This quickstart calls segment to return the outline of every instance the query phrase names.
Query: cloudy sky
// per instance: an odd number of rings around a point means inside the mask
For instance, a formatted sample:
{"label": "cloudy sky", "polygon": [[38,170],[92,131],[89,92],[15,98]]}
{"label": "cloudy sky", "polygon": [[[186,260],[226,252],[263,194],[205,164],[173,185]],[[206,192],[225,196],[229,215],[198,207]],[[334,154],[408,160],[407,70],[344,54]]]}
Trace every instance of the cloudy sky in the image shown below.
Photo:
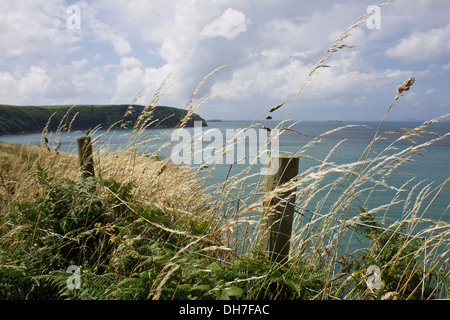
{"label": "cloudy sky", "polygon": [[[375,0],[315,1],[283,0],[107,0],[81,1],[50,0],[0,0],[0,104],[33,105],[58,104],[128,104],[144,89],[137,103],[147,104],[163,80],[167,79],[164,94],[158,104],[185,108],[196,85],[209,73],[219,67],[225,66],[208,78],[194,98],[212,97],[196,111],[205,118],[263,120],[268,108],[286,101],[274,118],[283,118],[311,70],[329,46],[371,6],[382,3]],[[335,52],[326,63],[330,67],[317,70],[295,104],[288,118],[302,120],[380,120],[395,95],[397,86],[413,75],[417,83],[396,103],[389,120],[427,120],[450,112],[450,0],[398,0],[381,8],[378,15],[371,13],[369,24],[365,22],[354,29],[344,43],[356,47]]]}

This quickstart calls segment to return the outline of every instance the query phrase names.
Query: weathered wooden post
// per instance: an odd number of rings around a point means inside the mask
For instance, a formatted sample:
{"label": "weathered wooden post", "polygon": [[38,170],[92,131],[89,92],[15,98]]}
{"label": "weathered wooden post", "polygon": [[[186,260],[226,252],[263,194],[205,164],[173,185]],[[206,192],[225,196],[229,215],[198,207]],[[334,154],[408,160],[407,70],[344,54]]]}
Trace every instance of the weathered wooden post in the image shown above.
{"label": "weathered wooden post", "polygon": [[[268,255],[270,263],[277,262],[282,264],[286,263],[289,258],[290,242],[294,212],[295,195],[296,187],[292,187],[278,194],[265,204],[261,217],[258,239],[258,248]],[[270,161],[278,161],[277,171],[270,175],[266,175],[264,183],[264,192],[270,192],[297,176],[298,172],[299,161],[298,157],[280,155],[271,157]]]}
{"label": "weathered wooden post", "polygon": [[77,138],[77,143],[79,163],[81,172],[81,179],[83,180],[95,176],[93,157],[92,144],[90,136],[83,136]]}

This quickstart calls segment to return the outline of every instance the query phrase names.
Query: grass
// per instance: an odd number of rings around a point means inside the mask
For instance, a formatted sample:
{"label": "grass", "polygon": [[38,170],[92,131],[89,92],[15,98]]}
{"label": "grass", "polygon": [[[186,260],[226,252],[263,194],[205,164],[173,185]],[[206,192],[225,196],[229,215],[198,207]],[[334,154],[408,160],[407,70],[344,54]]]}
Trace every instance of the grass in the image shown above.
{"label": "grass", "polygon": [[[431,220],[427,213],[435,202],[442,201],[449,179],[440,185],[410,180],[399,187],[389,184],[389,177],[435,142],[447,138],[449,134],[437,135],[429,128],[442,119],[434,119],[414,128],[384,134],[380,129],[395,104],[413,83],[409,80],[401,86],[372,140],[356,163],[336,164],[331,160],[341,143],[333,147],[322,160],[308,156],[309,151],[329,135],[348,126],[339,127],[313,138],[295,153],[316,162],[311,167],[272,192],[262,194],[263,176],[251,173],[252,165],[236,174],[230,169],[224,183],[206,189],[196,171],[201,169],[176,165],[158,155],[160,149],[172,147],[169,141],[162,141],[159,150],[148,151],[146,146],[156,141],[151,131],[145,130],[152,121],[152,112],[166,90],[164,82],[140,114],[126,142],[112,151],[108,148],[115,140],[96,145],[94,158],[96,177],[80,181],[77,159],[73,154],[59,152],[58,141],[71,127],[63,124],[73,122],[69,115],[60,124],[53,141],[48,141],[46,126],[40,148],[0,143],[1,176],[0,180],[0,298],[5,299],[356,299],[432,299],[449,297],[449,273],[448,264],[449,240],[448,205]],[[289,261],[285,264],[269,263],[267,257],[257,249],[255,240],[259,231],[259,217],[274,196],[292,188],[296,189],[296,208]],[[310,73],[282,122],[276,126],[280,135],[292,129],[287,123],[288,116],[312,75],[329,66],[323,64],[339,51],[352,48],[343,42],[363,20],[363,15],[334,42]],[[186,106],[187,114],[173,131],[184,127],[190,115],[211,97],[194,98],[201,85],[215,70],[196,87]],[[80,267],[79,290],[67,284],[75,278],[71,266]],[[371,200],[382,192],[391,195],[386,202],[373,206]],[[367,272],[378,266],[381,281],[376,288],[369,285],[376,276]],[[391,142],[381,151],[376,147],[386,137]],[[401,219],[391,220],[391,211],[402,211]],[[268,114],[282,111],[281,106],[268,109]]]}

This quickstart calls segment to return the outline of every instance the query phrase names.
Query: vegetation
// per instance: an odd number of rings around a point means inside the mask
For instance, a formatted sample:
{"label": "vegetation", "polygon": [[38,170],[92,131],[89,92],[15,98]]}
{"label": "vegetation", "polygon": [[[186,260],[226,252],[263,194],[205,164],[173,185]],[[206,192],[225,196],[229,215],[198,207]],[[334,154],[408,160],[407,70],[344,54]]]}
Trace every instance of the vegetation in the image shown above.
{"label": "vegetation", "polygon": [[[400,186],[390,184],[389,177],[435,142],[447,138],[450,134],[438,135],[428,128],[441,119],[428,121],[416,127],[382,134],[380,129],[391,108],[414,83],[412,77],[397,88],[395,97],[372,140],[356,163],[336,164],[330,159],[341,143],[332,148],[322,160],[309,157],[308,150],[322,141],[328,135],[348,127],[343,126],[313,138],[298,150],[297,155],[314,160],[315,164],[284,185],[280,185],[272,192],[262,194],[262,175],[251,173],[251,165],[237,174],[228,173],[224,182],[207,189],[196,173],[205,167],[193,168],[175,165],[155,152],[147,153],[143,149],[152,137],[143,131],[153,120],[154,107],[164,89],[160,88],[138,116],[128,141],[111,152],[106,146],[96,146],[94,161],[96,176],[81,181],[76,156],[58,151],[58,135],[72,129],[74,115],[66,113],[58,123],[55,141],[47,141],[48,122],[43,132],[43,143],[39,148],[0,143],[0,298],[5,299],[424,299],[449,298],[449,275],[450,225],[446,216],[448,205],[432,219],[426,215],[435,202],[448,200],[443,193],[450,179],[439,185],[410,180]],[[289,259],[285,264],[269,263],[256,244],[261,211],[271,209],[266,205],[275,195],[296,189],[296,207]],[[327,51],[310,73],[300,93],[316,71],[329,66],[323,64],[332,54],[349,47],[343,43],[350,31],[361,23],[362,16]],[[193,100],[202,81],[189,100],[187,112],[176,127],[183,128],[194,111],[210,97]],[[390,195],[383,203],[374,205],[371,200],[382,193]],[[388,136],[389,143],[382,151],[375,147]],[[286,121],[276,125],[282,135]],[[282,109],[280,105],[267,110],[271,113]],[[393,221],[389,215],[392,211],[399,213]]]}
{"label": "vegetation", "polygon": [[[72,123],[66,123],[74,130],[84,130],[96,128],[100,126],[103,128],[121,128],[125,127],[132,128],[136,123],[142,112],[146,107],[139,105],[90,105],[70,106],[66,105],[60,106],[24,106],[0,105],[0,135],[37,132],[41,132],[47,124],[50,117],[52,117],[52,121],[48,124],[48,131],[55,131],[63,119],[73,119]],[[159,106],[154,106],[152,112],[152,118],[148,120],[148,128],[173,128],[184,118],[188,111],[181,109],[171,107]],[[201,121],[205,127],[206,121],[196,114],[191,114],[190,120],[189,118],[185,126],[193,126],[195,121]]]}
{"label": "vegetation", "polygon": [[[320,229],[312,231],[303,241],[309,243],[284,266],[268,263],[266,256],[258,253],[236,257],[239,247],[230,248],[223,231],[236,222],[235,218],[218,219],[211,207],[202,205],[194,206],[189,211],[179,210],[183,197],[198,204],[205,201],[195,179],[186,168],[175,166],[166,161],[137,155],[136,163],[145,164],[151,172],[146,173],[146,179],[128,179],[114,174],[118,154],[103,158],[104,165],[100,176],[79,181],[76,157],[41,147],[29,147],[0,143],[1,166],[0,267],[0,298],[5,299],[310,299],[339,297],[346,298],[381,298],[394,291],[396,298],[414,299],[439,297],[435,284],[445,284],[449,273],[438,264],[438,251],[434,255],[432,267],[424,271],[422,256],[424,250],[438,250],[437,246],[420,239],[404,237],[399,231],[404,229],[405,221],[389,227],[396,232],[373,228],[383,226],[374,216],[361,208],[361,212],[351,224],[359,234],[363,235],[374,244],[362,250],[340,254],[341,267],[338,275],[328,275],[330,244],[314,245],[318,239],[322,242],[336,228],[326,227],[326,219],[320,223]],[[368,289],[366,271],[371,264],[382,267],[382,287],[378,290]],[[171,191],[182,193],[178,200],[161,188],[175,176],[183,177]],[[80,267],[80,287],[75,289],[69,285],[73,279],[69,266]],[[154,177],[150,193],[137,192],[137,185],[149,180]],[[323,296],[327,286],[331,289]]]}
{"label": "vegetation", "polygon": [[[247,258],[229,263],[222,258],[228,258],[228,248],[222,246],[215,221],[207,207],[199,208],[196,215],[178,210],[171,196],[165,198],[165,207],[141,198],[135,191],[137,187],[132,183],[117,182],[114,178],[104,176],[77,182],[71,172],[76,171],[76,159],[72,156],[43,148],[18,146],[1,143],[2,165],[2,202],[0,254],[1,258],[0,273],[1,277],[0,294],[1,299],[146,299],[151,298],[172,299],[286,298],[308,296],[308,292],[303,292],[294,279],[301,279],[291,269],[289,278],[279,267],[270,266],[262,255],[259,259]],[[72,265],[81,266],[81,289],[73,290],[67,285],[70,275],[66,271]],[[173,165],[162,173],[170,177],[176,172],[177,176],[184,175],[185,186],[178,183],[178,193],[191,183],[189,173]],[[161,168],[153,173],[157,175],[169,163],[141,156],[138,161]],[[164,193],[150,195],[163,200]],[[314,286],[317,280],[304,283]],[[190,196],[193,201],[203,201],[200,197],[194,199]],[[244,279],[252,273],[252,279]]]}

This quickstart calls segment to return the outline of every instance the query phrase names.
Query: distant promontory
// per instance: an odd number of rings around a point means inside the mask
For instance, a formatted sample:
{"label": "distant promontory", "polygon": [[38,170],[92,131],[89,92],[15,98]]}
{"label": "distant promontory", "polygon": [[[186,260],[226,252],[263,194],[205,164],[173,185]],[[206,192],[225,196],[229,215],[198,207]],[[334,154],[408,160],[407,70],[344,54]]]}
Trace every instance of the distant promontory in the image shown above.
{"label": "distant promontory", "polygon": [[[125,124],[127,128],[132,128],[138,119],[145,107],[141,105],[79,105],[73,106],[69,105],[53,106],[26,106],[0,105],[0,135],[7,135],[27,133],[41,132],[49,121],[48,131],[56,131],[60,123],[65,123],[70,124],[71,130],[83,130],[92,129],[99,126],[103,129],[114,128],[119,128]],[[146,122],[147,128],[172,128],[177,126],[186,115],[188,111],[184,109],[162,106],[156,106],[146,118]],[[203,126],[207,126],[206,121],[197,114],[192,113],[186,123],[186,127],[190,127],[194,126],[194,121],[201,121]]]}

